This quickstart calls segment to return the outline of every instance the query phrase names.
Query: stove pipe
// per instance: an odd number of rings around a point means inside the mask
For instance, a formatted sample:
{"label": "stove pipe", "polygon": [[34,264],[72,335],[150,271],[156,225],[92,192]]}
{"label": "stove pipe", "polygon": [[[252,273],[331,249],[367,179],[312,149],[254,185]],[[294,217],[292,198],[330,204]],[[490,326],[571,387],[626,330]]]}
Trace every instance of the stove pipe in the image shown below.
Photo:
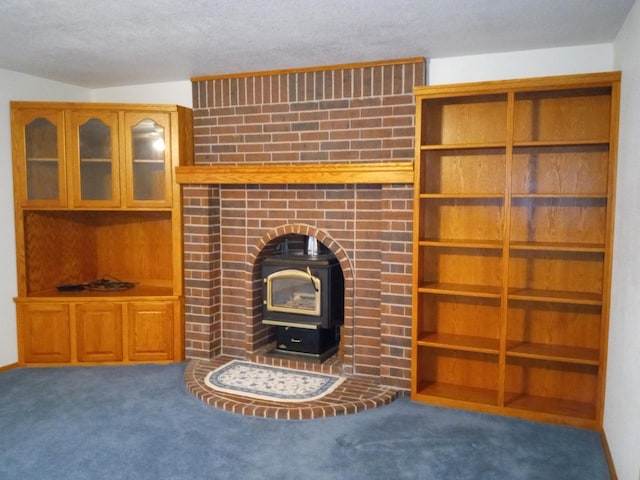
{"label": "stove pipe", "polygon": [[308,236],[307,238],[306,247],[306,251],[305,253],[310,256],[317,256],[318,254],[318,240],[313,236]]}

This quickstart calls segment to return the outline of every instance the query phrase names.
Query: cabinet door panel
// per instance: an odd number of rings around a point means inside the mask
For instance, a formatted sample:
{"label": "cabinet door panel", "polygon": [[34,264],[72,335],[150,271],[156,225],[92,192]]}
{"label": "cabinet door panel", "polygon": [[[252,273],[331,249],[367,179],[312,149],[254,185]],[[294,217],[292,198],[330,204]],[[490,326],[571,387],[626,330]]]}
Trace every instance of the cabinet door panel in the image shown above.
{"label": "cabinet door panel", "polygon": [[72,111],[67,113],[67,147],[70,164],[69,182],[73,191],[72,199],[74,206],[112,207],[120,205],[119,160],[118,125],[118,113],[114,111],[95,112],[87,111]]}
{"label": "cabinet door panel", "polygon": [[110,303],[89,303],[76,305],[77,343],[78,362],[86,362],[122,361],[123,357],[122,322],[122,309],[120,304]]}
{"label": "cabinet door panel", "polygon": [[21,362],[32,363],[67,363],[71,361],[71,338],[69,309],[68,305],[52,304],[25,304],[20,306],[18,310],[19,318],[19,330],[21,353]]}
{"label": "cabinet door panel", "polygon": [[171,205],[171,193],[170,184],[172,175],[170,157],[171,148],[170,123],[170,114],[151,112],[142,113],[128,112],[125,115],[125,148],[127,160],[126,165],[126,205],[135,206],[159,207]]}
{"label": "cabinet door panel", "polygon": [[173,311],[174,307],[172,302],[137,302],[128,305],[128,352],[130,360],[138,361],[145,360],[173,360]]}
{"label": "cabinet door panel", "polygon": [[22,205],[27,206],[38,206],[57,207],[66,206],[67,200],[64,137],[64,118],[62,110],[26,110],[12,111],[12,143],[14,163],[14,180],[16,193],[19,197]]}

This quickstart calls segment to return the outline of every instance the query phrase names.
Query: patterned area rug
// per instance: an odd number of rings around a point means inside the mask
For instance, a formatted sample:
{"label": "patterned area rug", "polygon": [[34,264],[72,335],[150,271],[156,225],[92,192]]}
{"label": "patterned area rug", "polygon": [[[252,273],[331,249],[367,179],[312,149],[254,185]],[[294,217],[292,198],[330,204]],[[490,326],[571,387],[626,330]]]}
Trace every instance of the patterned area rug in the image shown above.
{"label": "patterned area rug", "polygon": [[205,378],[205,383],[211,388],[217,391],[259,399],[284,402],[304,402],[318,399],[330,393],[344,381],[342,377],[312,372],[307,372],[288,368],[257,364],[251,362],[236,360],[232,361],[210,372]]}

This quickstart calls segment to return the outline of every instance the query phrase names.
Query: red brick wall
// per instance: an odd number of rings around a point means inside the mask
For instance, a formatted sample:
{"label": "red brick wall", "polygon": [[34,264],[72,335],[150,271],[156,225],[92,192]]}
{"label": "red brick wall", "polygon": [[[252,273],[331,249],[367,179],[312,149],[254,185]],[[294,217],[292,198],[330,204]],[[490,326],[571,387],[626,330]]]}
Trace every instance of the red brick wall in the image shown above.
{"label": "red brick wall", "polygon": [[[259,271],[264,252],[282,235],[292,233],[314,235],[337,255],[345,276],[345,324],[340,347],[345,372],[378,378],[381,383],[409,389],[410,373],[412,185],[259,185],[184,185],[186,354],[188,358],[210,358],[222,353],[241,358],[273,339],[272,327],[261,325],[261,290]],[[196,164],[284,163],[413,161],[415,107],[412,86],[424,84],[425,61],[409,60],[379,64],[332,67],[322,71],[291,72],[193,80]]]}

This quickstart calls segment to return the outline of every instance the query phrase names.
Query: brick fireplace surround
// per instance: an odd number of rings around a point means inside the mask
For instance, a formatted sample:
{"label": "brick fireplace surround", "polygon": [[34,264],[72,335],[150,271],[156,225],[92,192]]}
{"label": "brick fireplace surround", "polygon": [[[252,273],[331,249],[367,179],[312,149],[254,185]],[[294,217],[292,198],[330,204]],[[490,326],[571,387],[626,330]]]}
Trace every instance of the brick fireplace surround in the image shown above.
{"label": "brick fireplace surround", "polygon": [[[184,214],[185,292],[185,346],[187,359],[209,360],[220,356],[246,358],[274,340],[274,328],[261,324],[261,292],[260,265],[266,254],[284,234],[314,235],[338,257],[345,279],[345,320],[339,354],[344,374],[366,377],[382,385],[405,389],[410,388],[412,221],[413,184],[409,183],[288,184],[264,182],[258,177],[248,182],[182,182]],[[412,88],[425,82],[425,59],[407,59],[385,62],[193,79],[195,166],[288,164],[295,170],[296,165],[358,163],[413,162],[415,105]]]}

